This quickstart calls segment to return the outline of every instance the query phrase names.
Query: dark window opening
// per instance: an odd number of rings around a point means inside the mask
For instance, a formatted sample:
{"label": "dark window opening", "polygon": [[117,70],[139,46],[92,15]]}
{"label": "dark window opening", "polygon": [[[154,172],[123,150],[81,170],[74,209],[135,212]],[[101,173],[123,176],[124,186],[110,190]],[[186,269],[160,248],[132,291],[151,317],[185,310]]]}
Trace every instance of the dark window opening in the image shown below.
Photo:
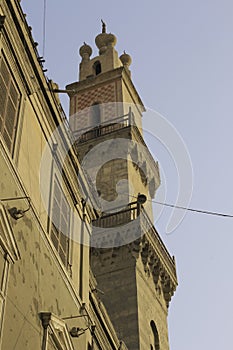
{"label": "dark window opening", "polygon": [[[154,349],[156,350],[160,350],[159,340],[159,336],[158,333],[157,328],[154,321],[152,321],[150,322],[152,333],[153,333],[154,343]],[[153,350],[153,347],[152,348]]]}
{"label": "dark window opening", "polygon": [[98,61],[96,61],[93,66],[94,70],[96,75],[100,74],[102,70],[101,65],[102,64]]}
{"label": "dark window opening", "polygon": [[91,106],[91,110],[90,112],[91,114],[90,123],[93,128],[97,126],[101,123],[101,112],[99,103],[96,103]]}

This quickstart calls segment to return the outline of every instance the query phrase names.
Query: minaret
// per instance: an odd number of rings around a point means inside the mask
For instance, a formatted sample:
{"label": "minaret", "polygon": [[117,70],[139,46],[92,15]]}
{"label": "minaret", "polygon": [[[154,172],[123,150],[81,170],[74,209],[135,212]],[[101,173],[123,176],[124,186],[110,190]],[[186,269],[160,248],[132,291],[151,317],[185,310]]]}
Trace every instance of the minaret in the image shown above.
{"label": "minaret", "polygon": [[115,49],[116,41],[115,35],[106,32],[106,24],[102,22],[102,33],[98,35],[95,40],[99,52],[98,56],[91,58],[92,48],[85,43],[80,49],[81,60],[79,72],[79,81],[67,86],[70,98],[70,124],[76,141],[75,145],[79,159],[91,179],[100,203],[96,210],[97,218],[93,223],[91,258],[91,264],[98,283],[98,288],[104,293],[99,295],[105,305],[119,337],[123,339],[130,350],[144,349],[169,350],[167,319],[169,303],[177,285],[175,262],[167,250],[154,226],[151,202],[160,183],[159,168],[150,153],[143,138],[142,125],[142,115],[145,110],[143,103],[131,79],[130,65],[131,57],[124,52],[120,57]]}

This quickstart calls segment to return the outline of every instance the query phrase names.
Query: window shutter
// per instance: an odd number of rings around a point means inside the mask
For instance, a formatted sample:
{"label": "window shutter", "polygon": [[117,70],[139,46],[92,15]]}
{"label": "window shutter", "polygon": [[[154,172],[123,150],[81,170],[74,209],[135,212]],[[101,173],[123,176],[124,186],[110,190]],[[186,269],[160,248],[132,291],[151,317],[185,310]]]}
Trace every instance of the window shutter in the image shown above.
{"label": "window shutter", "polygon": [[0,131],[3,136],[5,142],[10,152],[12,152],[13,144],[14,140],[17,121],[17,117],[20,97],[20,94],[16,86],[10,71],[5,61],[3,55],[0,60]]}
{"label": "window shutter", "polygon": [[69,241],[70,219],[70,208],[68,203],[62,190],[59,185],[57,178],[55,176],[54,185],[53,201],[52,212],[52,220],[51,239],[56,250],[57,250],[60,257],[64,265],[67,267],[68,263],[69,245]]}

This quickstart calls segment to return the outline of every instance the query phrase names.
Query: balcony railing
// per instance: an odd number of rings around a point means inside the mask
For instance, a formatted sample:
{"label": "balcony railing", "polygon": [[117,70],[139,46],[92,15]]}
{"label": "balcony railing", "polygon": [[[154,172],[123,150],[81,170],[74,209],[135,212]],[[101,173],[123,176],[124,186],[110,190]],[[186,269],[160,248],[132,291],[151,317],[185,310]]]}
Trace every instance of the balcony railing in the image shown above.
{"label": "balcony railing", "polygon": [[[117,211],[113,212],[115,213],[104,214],[100,217],[92,222],[94,226],[96,226],[102,228],[109,228],[124,225],[136,219],[139,214],[139,208],[138,204],[136,202],[128,204],[128,206],[121,210]],[[120,209],[118,208],[114,208],[114,210]]]}
{"label": "balcony railing", "polygon": [[108,134],[121,129],[128,127],[132,125],[135,125],[135,122],[134,115],[130,107],[129,112],[129,113],[124,115],[104,122],[96,126],[84,128],[80,130],[74,132],[74,137],[77,141],[75,142],[79,143],[83,143],[88,141]]}
{"label": "balcony railing", "polygon": [[[144,140],[142,133],[139,129],[135,120],[135,116],[130,107],[128,113],[124,115],[104,122],[92,128],[89,127],[73,132],[73,139],[75,139],[75,143],[77,152],[78,155],[78,148],[81,144],[91,140],[93,140],[111,133],[127,128],[132,127],[135,137],[135,141],[143,145],[146,150],[147,146]],[[154,159],[150,152],[149,153],[149,149],[144,158],[151,164],[152,168],[152,173],[160,174],[159,173],[158,163]]]}

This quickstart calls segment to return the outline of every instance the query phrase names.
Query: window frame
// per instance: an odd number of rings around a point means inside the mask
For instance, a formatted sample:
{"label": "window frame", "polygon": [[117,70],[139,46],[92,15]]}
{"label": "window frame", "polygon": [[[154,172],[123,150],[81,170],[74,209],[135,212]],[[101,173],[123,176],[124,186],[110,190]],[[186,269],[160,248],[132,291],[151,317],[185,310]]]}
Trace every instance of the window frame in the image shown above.
{"label": "window frame", "polygon": [[[6,146],[6,147],[12,156],[14,151],[15,146],[16,136],[19,118],[21,101],[22,100],[22,96],[21,92],[17,83],[11,67],[7,58],[2,49],[1,51],[0,56],[0,82],[3,88],[0,87],[0,101],[2,97],[2,99],[0,108],[2,108],[2,111],[0,111],[0,132],[1,138]],[[9,111],[10,105],[11,103],[11,110],[15,110],[13,121],[9,123],[9,118],[7,118]],[[4,65],[6,76],[4,76],[2,68]],[[7,79],[4,78],[8,75]],[[5,90],[5,96],[3,95]],[[15,99],[13,96],[15,93]],[[8,130],[10,126],[11,130]]]}
{"label": "window frame", "polygon": [[42,343],[42,350],[46,350],[49,342],[59,350],[74,350],[74,347],[72,343],[68,328],[65,322],[60,318],[56,315],[53,314],[49,312],[40,312],[39,316],[41,320],[44,331]]}
{"label": "window frame", "polygon": [[10,265],[16,263],[14,262],[20,259],[20,255],[15,238],[14,237],[11,225],[8,217],[7,212],[2,202],[0,200],[0,254],[2,259],[2,256],[4,261],[3,264],[2,275],[0,275],[0,346],[1,348],[1,343],[3,327],[4,322],[5,306],[7,295],[8,280],[9,280]]}
{"label": "window frame", "polygon": [[91,105],[90,109],[89,122],[91,128],[94,129],[99,127],[101,123],[102,116],[101,103],[99,102],[95,102]]}
{"label": "window frame", "polygon": [[153,338],[153,345],[155,350],[160,350],[160,342],[158,330],[156,325],[154,321],[152,320],[151,319],[150,325]]}
{"label": "window frame", "polygon": [[[62,264],[68,270],[71,266],[71,249],[72,251],[71,242],[71,232],[72,232],[71,228],[73,220],[72,219],[72,213],[70,204],[61,185],[62,181],[62,177],[57,171],[53,171],[52,178],[52,183],[50,195],[50,199],[49,222],[49,226],[48,231],[51,243],[53,247],[57,253]],[[61,221],[60,221],[64,216],[59,209],[59,213],[54,214],[54,204],[56,200],[55,195],[55,186],[60,189],[60,194],[62,199],[66,204],[68,213],[67,236],[60,231],[61,227],[58,227]],[[61,238],[66,239],[66,253],[64,250],[61,242]],[[54,221],[54,215],[59,215],[59,219],[57,225]],[[55,244],[55,240],[57,240],[57,245]],[[62,258],[61,253],[65,256]],[[61,208],[59,205],[57,209]],[[56,237],[57,234],[58,240]]]}

